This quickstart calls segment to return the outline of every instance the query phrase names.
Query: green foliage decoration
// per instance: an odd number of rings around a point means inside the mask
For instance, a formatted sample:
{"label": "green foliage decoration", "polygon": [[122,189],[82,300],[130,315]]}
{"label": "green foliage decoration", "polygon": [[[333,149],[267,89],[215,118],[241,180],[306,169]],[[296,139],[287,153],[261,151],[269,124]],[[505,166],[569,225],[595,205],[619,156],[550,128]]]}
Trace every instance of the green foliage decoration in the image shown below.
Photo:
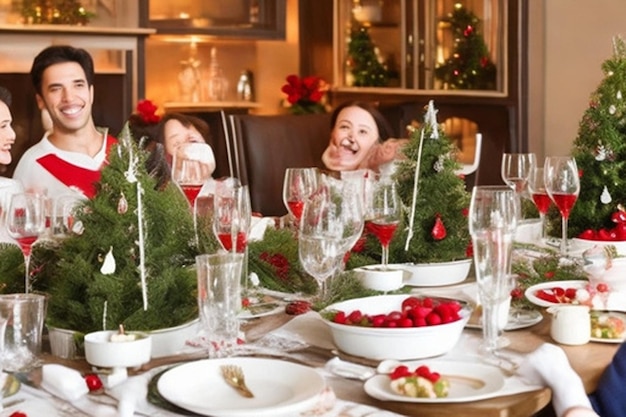
{"label": "green foliage decoration", "polygon": [[[580,194],[569,216],[568,235],[573,238],[588,229],[597,230],[604,228],[610,229],[616,225],[611,220],[611,215],[618,210],[619,205],[626,206],[626,48],[626,44],[621,37],[614,37],[613,42],[613,55],[602,64],[602,70],[605,76],[595,91],[591,95],[589,105],[580,122],[572,153],[576,160],[580,175]],[[551,223],[555,225],[555,229],[560,230],[558,212],[553,211],[550,216]],[[605,191],[610,195],[609,203],[600,199]]]}

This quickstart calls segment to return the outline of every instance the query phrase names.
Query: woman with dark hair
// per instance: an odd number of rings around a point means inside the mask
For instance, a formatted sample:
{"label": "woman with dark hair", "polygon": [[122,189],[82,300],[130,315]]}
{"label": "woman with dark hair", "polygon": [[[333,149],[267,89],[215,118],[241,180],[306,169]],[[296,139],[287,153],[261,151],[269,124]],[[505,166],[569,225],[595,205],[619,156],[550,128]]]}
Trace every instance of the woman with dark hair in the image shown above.
{"label": "woman with dark hair", "polygon": [[393,161],[398,155],[398,148],[407,141],[403,139],[392,139],[392,130],[388,123],[376,106],[367,102],[353,101],[344,103],[335,108],[331,116],[331,129],[330,142],[322,157],[322,161],[327,168],[334,171],[344,171],[362,169],[371,169],[375,171],[380,171],[381,167]]}
{"label": "woman with dark hair", "polygon": [[156,138],[157,142],[162,144],[165,148],[166,154],[170,163],[177,147],[183,143],[206,143],[210,136],[210,130],[208,124],[203,120],[194,116],[181,113],[165,113],[162,118],[159,125]]}
{"label": "woman with dark hair", "polygon": [[[11,148],[16,139],[16,135],[12,125],[12,116],[9,107],[11,104],[11,93],[5,88],[0,85],[0,164],[7,165],[12,161]],[[0,176],[0,215],[7,208],[8,200],[11,195],[22,191],[21,183],[15,180]],[[13,239],[9,237],[4,224],[0,224],[0,242],[7,242],[16,243]],[[0,216],[0,221],[2,221],[2,216]]]}

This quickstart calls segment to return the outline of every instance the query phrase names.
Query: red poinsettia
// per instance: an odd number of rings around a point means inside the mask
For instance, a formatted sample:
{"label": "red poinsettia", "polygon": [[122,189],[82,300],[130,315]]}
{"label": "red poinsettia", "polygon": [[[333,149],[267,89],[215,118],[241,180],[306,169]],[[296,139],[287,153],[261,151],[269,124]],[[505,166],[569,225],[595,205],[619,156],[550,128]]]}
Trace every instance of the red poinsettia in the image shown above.
{"label": "red poinsettia", "polygon": [[281,91],[287,95],[286,101],[290,104],[290,109],[294,114],[315,113],[321,113],[326,112],[326,108],[324,104],[328,87],[327,83],[320,77],[315,76],[299,77],[293,74],[286,77],[287,84],[282,86]]}
{"label": "red poinsettia", "polygon": [[160,120],[160,116],[156,114],[158,107],[150,100],[145,99],[139,101],[136,108],[137,112],[141,117],[143,121],[147,124],[157,124]]}

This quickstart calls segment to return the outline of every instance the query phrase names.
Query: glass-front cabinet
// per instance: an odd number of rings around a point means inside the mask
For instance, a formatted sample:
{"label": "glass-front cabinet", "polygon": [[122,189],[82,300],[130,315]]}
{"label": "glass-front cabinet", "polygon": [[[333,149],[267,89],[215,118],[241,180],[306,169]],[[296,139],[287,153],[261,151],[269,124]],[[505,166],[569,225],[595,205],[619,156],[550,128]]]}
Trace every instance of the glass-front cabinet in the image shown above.
{"label": "glass-front cabinet", "polygon": [[142,0],[142,13],[145,26],[157,29],[158,34],[188,34],[217,36],[227,38],[268,39],[285,39],[285,0],[148,0]]}
{"label": "glass-front cabinet", "polygon": [[334,55],[334,79],[336,88],[340,90],[371,88],[381,88],[391,92],[399,90],[427,90],[433,92],[487,95],[501,96],[507,94],[507,0],[466,0],[462,2],[453,0],[335,0]]}

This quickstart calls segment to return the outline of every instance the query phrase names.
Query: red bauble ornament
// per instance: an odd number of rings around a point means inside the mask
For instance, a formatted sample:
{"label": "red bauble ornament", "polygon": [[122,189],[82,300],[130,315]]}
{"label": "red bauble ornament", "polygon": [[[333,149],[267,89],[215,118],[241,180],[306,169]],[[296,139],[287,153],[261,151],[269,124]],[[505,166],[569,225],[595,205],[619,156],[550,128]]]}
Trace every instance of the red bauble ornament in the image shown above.
{"label": "red bauble ornament", "polygon": [[626,222],[626,210],[621,204],[619,205],[618,206],[618,210],[611,215],[611,219],[614,223],[618,223],[618,224]]}
{"label": "red bauble ornament", "polygon": [[101,380],[97,374],[87,374],[84,378],[88,388],[90,392],[92,392],[100,390],[103,388],[103,384]]}
{"label": "red bauble ornament", "polygon": [[437,214],[435,221],[435,223],[431,232],[431,236],[436,240],[441,240],[445,238],[447,234],[447,232],[442,220],[439,214]]}

